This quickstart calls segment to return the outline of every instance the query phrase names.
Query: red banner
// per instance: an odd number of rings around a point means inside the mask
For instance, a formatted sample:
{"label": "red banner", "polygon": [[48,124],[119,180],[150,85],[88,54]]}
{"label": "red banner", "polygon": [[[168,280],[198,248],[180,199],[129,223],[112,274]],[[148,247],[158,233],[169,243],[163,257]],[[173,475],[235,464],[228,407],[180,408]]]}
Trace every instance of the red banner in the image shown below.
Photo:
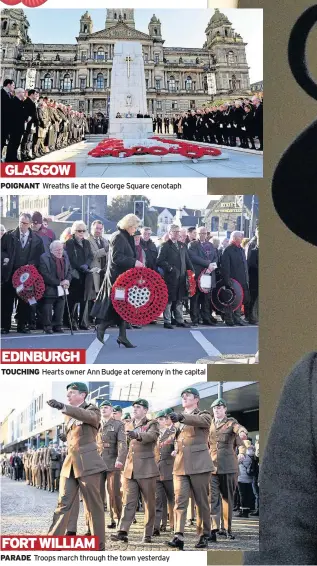
{"label": "red banner", "polygon": [[17,536],[9,535],[0,537],[0,550],[5,551],[45,551],[64,550],[95,551],[99,550],[99,542],[98,537],[94,536],[41,536],[19,535]]}
{"label": "red banner", "polygon": [[53,162],[49,163],[39,162],[29,163],[20,162],[18,163],[1,163],[1,177],[43,177],[47,178],[54,177],[76,177],[76,164],[71,162],[61,162],[55,163]]}
{"label": "red banner", "polygon": [[0,349],[0,355],[1,363],[4,364],[69,364],[86,364],[86,349]]}

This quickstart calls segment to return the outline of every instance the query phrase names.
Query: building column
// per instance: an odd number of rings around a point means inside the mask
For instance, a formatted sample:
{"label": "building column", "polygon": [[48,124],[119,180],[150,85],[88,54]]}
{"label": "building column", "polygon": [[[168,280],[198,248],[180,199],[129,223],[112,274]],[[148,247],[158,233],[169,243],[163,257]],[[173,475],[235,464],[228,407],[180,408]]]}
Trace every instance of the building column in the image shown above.
{"label": "building column", "polygon": [[16,84],[18,88],[20,85],[20,81],[21,71],[19,70],[17,70]]}
{"label": "building column", "polygon": [[79,72],[76,68],[75,73],[75,88],[79,88]]}

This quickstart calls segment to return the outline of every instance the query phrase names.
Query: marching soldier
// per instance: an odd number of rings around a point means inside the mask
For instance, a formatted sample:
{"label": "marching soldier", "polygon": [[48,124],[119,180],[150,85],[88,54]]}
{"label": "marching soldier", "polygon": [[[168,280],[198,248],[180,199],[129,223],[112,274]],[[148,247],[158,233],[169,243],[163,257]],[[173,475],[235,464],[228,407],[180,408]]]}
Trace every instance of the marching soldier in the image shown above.
{"label": "marching soldier", "polygon": [[38,450],[36,449],[34,449],[31,462],[32,476],[32,481],[33,487],[37,487],[38,489],[38,475],[39,459],[40,455]]}
{"label": "marching soldier", "polygon": [[212,537],[216,538],[216,532],[220,530],[221,507],[222,507],[224,529],[228,539],[234,539],[232,532],[232,519],[234,499],[234,494],[237,486],[238,472],[238,461],[235,449],[236,445],[240,444],[239,439],[246,440],[248,434],[247,430],[242,426],[233,418],[227,416],[227,407],[226,403],[223,399],[219,398],[212,403],[213,418],[210,428],[209,440],[210,442],[210,451],[214,466],[214,470],[211,477],[211,506],[212,528]]}
{"label": "marching soldier", "polygon": [[175,449],[176,453],[173,472],[175,499],[174,517],[175,525],[174,529],[175,535],[173,539],[166,544],[171,547],[183,550],[184,546],[184,533],[188,503],[189,503],[190,492],[192,488],[196,504],[197,514],[197,526],[200,531],[200,538],[194,548],[208,548],[208,543],[210,539],[211,524],[210,511],[208,503],[209,486],[211,473],[214,469],[208,446],[208,438],[211,421],[211,414],[207,411],[199,411],[199,391],[191,386],[182,391],[181,395],[183,408],[183,413],[170,413],[170,418],[173,423],[180,422],[175,437]]}
{"label": "marching soldier", "polygon": [[49,487],[48,488],[51,492],[58,491],[59,485],[58,486],[61,468],[61,455],[58,449],[58,444],[56,443],[50,442],[50,447],[48,451],[47,459],[48,463]]}
{"label": "marching soldier", "polygon": [[[158,465],[160,475],[157,479],[156,484],[156,512],[153,536],[160,536],[160,530],[163,514],[164,500],[167,500],[169,512],[169,521],[172,532],[174,528],[174,502],[175,504],[173,481],[173,469],[174,459],[173,455],[174,449],[175,432],[176,430],[171,421],[164,411],[160,411],[156,417],[158,421],[160,430],[156,453],[156,461]],[[169,421],[169,427],[167,421]],[[166,531],[166,523],[165,528]]]}
{"label": "marching soldier", "polygon": [[147,419],[147,413],[149,406],[148,401],[144,399],[137,399],[133,404],[133,418],[132,422],[127,429],[129,448],[123,474],[124,478],[124,501],[123,514],[117,534],[110,536],[112,540],[117,541],[128,542],[128,533],[131,525],[134,520],[138,503],[139,495],[141,493],[143,497],[145,509],[144,528],[144,533],[143,542],[150,543],[153,532],[155,517],[155,496],[156,480],[159,475],[158,467],[155,461],[155,449],[159,433],[158,421]]}
{"label": "marching soldier", "polygon": [[72,506],[78,494],[79,487],[86,505],[91,535],[99,537],[99,550],[105,550],[105,524],[103,504],[100,492],[101,473],[107,468],[97,450],[96,438],[100,424],[100,411],[95,405],[86,403],[85,399],[88,393],[88,389],[85,383],[73,382],[67,386],[67,397],[69,405],[53,400],[47,401],[48,405],[61,411],[65,416],[65,434],[67,442],[68,453],[65,459],[61,472],[59,496],[58,504],[53,517],[53,521],[49,530],[49,535],[64,535],[66,530]]}
{"label": "marching soldier", "polygon": [[24,453],[23,458],[23,464],[25,472],[25,480],[27,485],[28,485],[32,484],[31,467],[31,463],[32,453],[30,448]]}
{"label": "marching soldier", "polygon": [[131,417],[130,413],[124,413],[126,414],[122,417],[122,421],[124,425],[125,430],[127,430],[127,428],[130,424],[132,420]]}
{"label": "marching soldier", "polygon": [[[123,423],[119,420],[115,420],[113,413],[113,408],[110,401],[104,401],[100,406],[101,413],[102,417],[101,422],[101,427],[98,436],[98,444],[99,452],[103,460],[106,465],[105,478],[107,482],[107,488],[109,496],[110,508],[110,515],[111,523],[106,527],[114,529],[117,525],[113,517],[116,515],[118,526],[120,521],[122,512],[121,477],[121,471],[124,467],[127,454],[127,445],[126,436]],[[103,480],[103,494],[105,497],[105,483]]]}

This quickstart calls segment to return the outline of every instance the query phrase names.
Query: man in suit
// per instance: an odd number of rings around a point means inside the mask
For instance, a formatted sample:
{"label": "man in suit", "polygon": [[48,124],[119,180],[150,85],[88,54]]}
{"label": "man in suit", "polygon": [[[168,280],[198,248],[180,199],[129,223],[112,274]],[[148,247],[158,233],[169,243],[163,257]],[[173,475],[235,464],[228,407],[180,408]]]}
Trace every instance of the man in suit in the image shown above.
{"label": "man in suit", "polygon": [[179,423],[175,438],[175,459],[173,473],[175,500],[174,518],[175,524],[175,537],[166,544],[171,547],[183,550],[184,544],[184,534],[187,510],[191,489],[195,498],[197,513],[197,525],[200,531],[200,538],[194,548],[208,548],[211,528],[211,521],[208,500],[210,477],[211,473],[214,469],[208,446],[208,438],[211,421],[210,412],[199,410],[199,393],[196,388],[188,387],[181,392],[183,411],[179,413],[172,412],[168,415],[173,423]]}
{"label": "man in suit", "polygon": [[[160,431],[156,449],[156,460],[159,470],[159,476],[156,482],[156,512],[153,536],[160,536],[160,530],[163,513],[163,502],[167,500],[169,512],[169,521],[172,532],[174,528],[174,506],[175,502],[173,482],[173,471],[174,457],[172,454],[174,451],[175,429],[165,411],[160,411],[156,417],[158,421]],[[171,426],[166,422],[169,421]]]}
{"label": "man in suit", "polygon": [[248,435],[248,431],[233,418],[227,416],[227,407],[226,402],[221,398],[219,398],[212,403],[213,419],[210,428],[209,435],[210,451],[214,467],[211,477],[211,497],[212,539],[216,540],[216,533],[220,530],[221,508],[223,513],[223,519],[225,534],[228,539],[234,539],[232,532],[232,516],[234,500],[234,494],[237,486],[238,476],[238,460],[235,450],[235,446],[240,443],[239,439],[246,440]]}
{"label": "man in suit", "polygon": [[3,83],[3,87],[1,89],[1,136],[0,140],[1,146],[1,152],[0,157],[2,160],[2,153],[4,148],[7,144],[10,132],[11,127],[12,111],[12,104],[13,96],[15,88],[15,82],[11,79],[5,79]]}
{"label": "man in suit", "polygon": [[147,419],[147,414],[149,406],[148,401],[144,399],[137,399],[133,404],[133,420],[127,429],[128,445],[129,443],[128,453],[123,473],[124,481],[124,501],[123,514],[117,534],[110,537],[113,541],[128,542],[128,533],[131,525],[134,520],[140,494],[142,494],[145,508],[144,529],[143,542],[150,543],[153,532],[155,517],[155,496],[156,480],[159,475],[159,471],[155,459],[155,449],[159,433],[158,421]]}
{"label": "man in suit", "polygon": [[143,249],[146,257],[145,266],[156,271],[157,269],[157,264],[156,266],[158,253],[157,247],[151,238],[152,231],[150,227],[143,227],[141,230],[142,237],[141,238],[140,244]]}
{"label": "man in suit", "polygon": [[[243,237],[243,232],[237,231],[233,231],[230,236],[229,244],[223,252],[221,259],[221,275],[224,281],[225,286],[230,287],[230,278],[234,279],[238,281],[242,287],[244,296],[243,300],[245,309],[245,315],[247,319],[250,296],[249,289],[249,282],[248,267],[245,252],[241,246],[241,244]],[[234,313],[228,309],[225,315],[225,321],[226,325],[231,326],[237,325],[241,326],[245,326],[249,323],[241,318],[241,309],[237,309]]]}
{"label": "man in suit", "polygon": [[60,436],[67,441],[68,453],[63,464],[61,472],[58,504],[48,534],[52,536],[64,535],[66,530],[72,506],[80,489],[86,506],[91,534],[99,538],[99,550],[105,550],[105,523],[103,503],[100,492],[101,478],[101,473],[105,471],[106,466],[97,450],[96,438],[100,425],[100,411],[95,405],[86,403],[85,399],[88,393],[88,389],[85,383],[73,382],[67,386],[67,398],[69,405],[52,399],[47,402],[49,406],[61,411],[65,416],[65,435]]}
{"label": "man in suit", "polygon": [[186,245],[178,241],[180,230],[179,226],[175,225],[171,225],[169,232],[169,240],[161,245],[157,261],[157,266],[164,270],[164,280],[168,289],[168,302],[163,314],[164,320],[164,328],[173,329],[171,322],[172,304],[173,302],[174,314],[176,321],[176,326],[181,327],[188,327],[189,325],[183,320],[183,306],[182,302],[187,293],[186,284],[186,274],[187,270],[195,271],[189,257]]}
{"label": "man in suit", "polygon": [[253,111],[253,119],[254,135],[258,137],[260,144],[259,150],[263,151],[263,105],[260,99],[256,96],[255,95],[252,99]]}
{"label": "man in suit", "polygon": [[[2,299],[1,320],[1,334],[8,334],[11,327],[11,320],[14,301],[17,297],[16,291],[12,284],[12,277],[15,271],[19,268],[26,265],[33,265],[38,268],[41,256],[44,252],[44,247],[41,238],[31,230],[31,215],[26,213],[22,213],[19,219],[19,227],[14,230],[6,232],[1,239],[2,273],[2,280],[1,295]],[[18,298],[17,317],[17,332],[29,333],[30,331],[27,326],[30,321],[31,313],[30,305],[22,300]]]}
{"label": "man in suit", "polygon": [[[98,436],[98,449],[106,465],[106,469],[102,483],[102,495],[105,496],[105,481],[106,479],[110,506],[110,516],[111,522],[107,527],[112,529],[119,525],[122,513],[121,475],[121,471],[124,467],[127,454],[127,443],[124,425],[121,421],[114,418],[113,412],[113,408],[110,401],[105,401],[100,405],[101,415],[101,427]],[[118,520],[116,524],[114,517]]]}
{"label": "man in suit", "polygon": [[71,268],[67,253],[65,252],[63,244],[59,240],[55,240],[50,245],[49,252],[42,254],[40,260],[39,271],[44,279],[45,287],[44,295],[42,300],[41,311],[43,325],[45,334],[53,334],[53,332],[63,333],[63,317],[65,306],[65,295],[58,294],[63,291],[64,293],[69,289],[71,278]]}
{"label": "man in suit", "polygon": [[[109,248],[109,243],[103,236],[104,227],[101,221],[95,220],[91,226],[91,233],[88,239],[90,243],[93,259],[90,268],[94,270],[90,277],[92,278],[93,293],[96,297],[101,287],[101,284],[105,275],[107,264]],[[93,300],[89,300],[88,312],[89,314],[93,304]]]}
{"label": "man in suit", "polygon": [[27,123],[26,127],[21,143],[21,161],[29,161],[36,157],[32,154],[35,141],[37,137],[37,133],[39,125],[39,121],[37,111],[37,107],[36,105],[38,97],[38,92],[34,89],[28,89],[28,95],[24,102],[24,106],[26,113],[27,119]]}
{"label": "man in suit", "polygon": [[[188,252],[194,268],[196,280],[198,283],[198,279],[203,270],[207,269],[206,273],[210,273],[211,281],[211,288],[216,287],[216,277],[215,272],[216,266],[212,265],[217,263],[218,259],[217,252],[211,242],[207,241],[207,228],[203,226],[198,228],[198,239],[190,242],[188,246]],[[204,325],[217,325],[217,320],[212,316],[211,301],[211,291],[206,293],[201,291],[197,283],[195,295],[190,300],[190,315],[193,326],[198,326],[200,317],[201,315]]]}

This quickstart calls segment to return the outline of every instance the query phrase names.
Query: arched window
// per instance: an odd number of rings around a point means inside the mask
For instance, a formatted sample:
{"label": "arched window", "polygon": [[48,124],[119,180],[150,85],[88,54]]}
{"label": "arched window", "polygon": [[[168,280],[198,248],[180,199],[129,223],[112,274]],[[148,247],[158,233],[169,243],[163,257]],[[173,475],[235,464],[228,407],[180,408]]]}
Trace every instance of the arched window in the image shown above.
{"label": "arched window", "polygon": [[124,13],[123,18],[125,21],[127,19],[126,14],[127,13]]}
{"label": "arched window", "polygon": [[105,53],[103,49],[104,48],[98,48],[97,56],[97,60],[100,61],[104,61],[105,59]]}
{"label": "arched window", "polygon": [[102,73],[99,73],[97,76],[97,89],[103,89],[104,87],[104,77]]}
{"label": "arched window", "polygon": [[51,90],[52,86],[52,79],[49,73],[47,73],[44,77],[43,86],[44,90]]}
{"label": "arched window", "polygon": [[176,89],[175,77],[174,76],[170,76],[168,83],[168,87],[169,91],[173,92],[173,91],[177,90]]}
{"label": "arched window", "polygon": [[154,28],[154,35],[157,35],[157,28]]}
{"label": "arched window", "polygon": [[213,216],[211,220],[211,231],[214,232],[219,230],[219,217],[215,216]]}
{"label": "arched window", "polygon": [[190,76],[187,76],[187,79],[185,81],[185,90],[188,91],[192,89],[192,80]]}
{"label": "arched window", "polygon": [[229,65],[235,63],[235,56],[233,51],[229,51],[227,55],[227,60]]}
{"label": "arched window", "polygon": [[71,91],[72,83],[71,79],[69,74],[65,74],[64,76],[63,85],[63,90],[66,91]]}
{"label": "arched window", "polygon": [[2,26],[3,31],[4,31],[6,30],[8,25],[8,21],[6,20],[4,20]]}
{"label": "arched window", "polygon": [[117,14],[115,11],[114,15],[114,19],[117,19]]}

